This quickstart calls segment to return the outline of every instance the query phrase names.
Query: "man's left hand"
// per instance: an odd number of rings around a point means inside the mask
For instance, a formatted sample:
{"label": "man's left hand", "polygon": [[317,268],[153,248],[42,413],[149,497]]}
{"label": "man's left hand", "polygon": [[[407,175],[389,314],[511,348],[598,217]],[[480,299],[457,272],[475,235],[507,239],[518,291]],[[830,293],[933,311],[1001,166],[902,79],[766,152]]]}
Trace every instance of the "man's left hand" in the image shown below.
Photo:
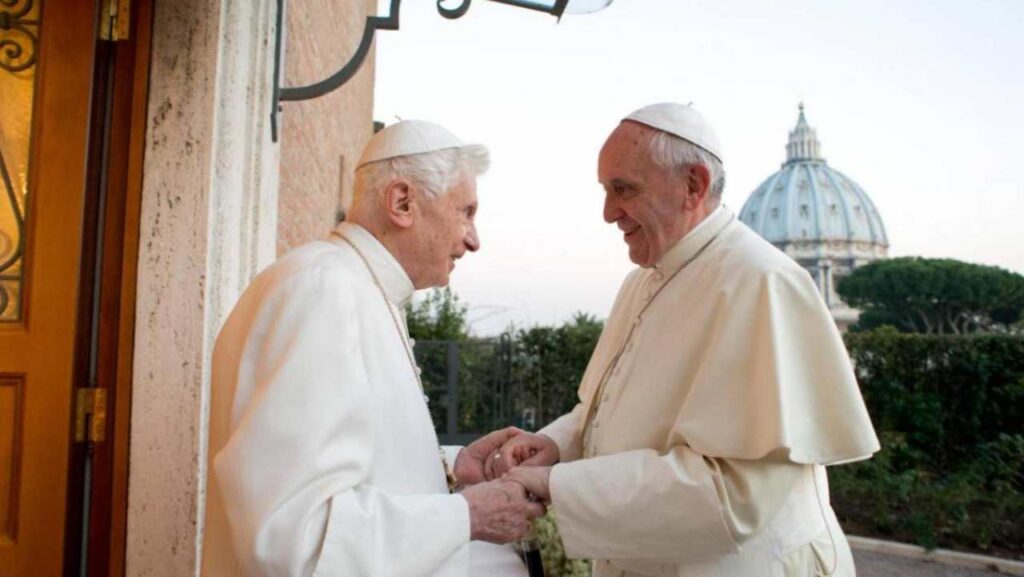
{"label": "man's left hand", "polygon": [[516,467],[510,470],[506,475],[502,477],[505,480],[511,480],[519,483],[535,498],[545,503],[549,503],[551,499],[549,481],[552,467],[548,466],[535,466],[533,467]]}
{"label": "man's left hand", "polygon": [[453,470],[460,486],[467,486],[486,481],[484,467],[487,457],[499,449],[505,442],[523,431],[515,427],[509,427],[491,433],[475,441],[460,451],[453,466]]}

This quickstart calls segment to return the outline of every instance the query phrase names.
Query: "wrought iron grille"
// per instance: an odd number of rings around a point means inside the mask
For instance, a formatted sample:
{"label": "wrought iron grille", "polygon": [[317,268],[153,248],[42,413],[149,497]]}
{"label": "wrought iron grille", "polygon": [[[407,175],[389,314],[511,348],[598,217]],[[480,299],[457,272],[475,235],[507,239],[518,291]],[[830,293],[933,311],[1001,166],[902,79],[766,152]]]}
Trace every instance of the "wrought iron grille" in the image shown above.
{"label": "wrought iron grille", "polygon": [[40,23],[40,4],[32,0],[0,0],[0,91],[4,96],[0,103],[0,322],[19,322],[22,317],[22,297],[24,280],[25,226],[28,201],[28,162],[31,145],[32,112],[34,108],[35,79]]}

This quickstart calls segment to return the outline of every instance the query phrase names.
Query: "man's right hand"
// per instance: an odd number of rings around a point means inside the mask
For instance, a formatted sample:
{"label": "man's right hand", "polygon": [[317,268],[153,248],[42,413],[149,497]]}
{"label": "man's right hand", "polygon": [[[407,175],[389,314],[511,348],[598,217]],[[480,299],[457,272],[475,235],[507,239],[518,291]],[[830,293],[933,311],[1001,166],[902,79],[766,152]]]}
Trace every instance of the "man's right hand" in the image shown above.
{"label": "man's right hand", "polygon": [[488,457],[485,463],[485,474],[490,479],[499,478],[514,467],[519,466],[551,466],[559,461],[560,453],[558,446],[550,437],[540,434],[522,432],[506,440],[502,446]]}
{"label": "man's right hand", "polygon": [[460,494],[465,498],[469,505],[471,529],[471,539],[501,544],[515,541],[523,537],[529,529],[529,521],[545,514],[545,508],[542,504],[529,501],[525,490],[520,484],[509,481],[492,481],[474,485],[463,490]]}

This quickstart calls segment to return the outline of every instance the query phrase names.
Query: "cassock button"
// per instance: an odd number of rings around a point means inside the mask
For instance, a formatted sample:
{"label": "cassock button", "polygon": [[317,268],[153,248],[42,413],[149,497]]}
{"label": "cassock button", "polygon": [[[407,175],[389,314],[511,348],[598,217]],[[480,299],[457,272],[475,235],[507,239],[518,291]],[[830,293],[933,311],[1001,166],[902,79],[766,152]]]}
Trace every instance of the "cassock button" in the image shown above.
{"label": "cassock button", "polygon": [[418,366],[415,367],[415,372],[417,376],[420,376],[422,373],[422,368]]}
{"label": "cassock button", "polygon": [[424,394],[423,397],[425,403],[429,405],[430,400],[428,395]]}
{"label": "cassock button", "polygon": [[409,338],[409,344],[410,348],[411,348],[415,347],[416,343],[416,340],[411,338]]}

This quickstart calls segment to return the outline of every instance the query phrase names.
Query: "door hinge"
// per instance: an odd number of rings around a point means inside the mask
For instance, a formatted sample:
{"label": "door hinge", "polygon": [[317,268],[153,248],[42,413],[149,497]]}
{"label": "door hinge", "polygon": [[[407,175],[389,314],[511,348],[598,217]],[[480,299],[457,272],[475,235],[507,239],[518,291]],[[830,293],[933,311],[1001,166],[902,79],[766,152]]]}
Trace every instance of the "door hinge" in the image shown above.
{"label": "door hinge", "polygon": [[130,16],[131,0],[103,0],[102,5],[102,11],[100,27],[100,39],[113,42],[127,40],[130,32]]}
{"label": "door hinge", "polygon": [[76,397],[75,414],[74,438],[77,443],[87,442],[94,443],[100,443],[105,442],[107,413],[107,390],[103,388],[91,387],[89,388],[78,388]]}

